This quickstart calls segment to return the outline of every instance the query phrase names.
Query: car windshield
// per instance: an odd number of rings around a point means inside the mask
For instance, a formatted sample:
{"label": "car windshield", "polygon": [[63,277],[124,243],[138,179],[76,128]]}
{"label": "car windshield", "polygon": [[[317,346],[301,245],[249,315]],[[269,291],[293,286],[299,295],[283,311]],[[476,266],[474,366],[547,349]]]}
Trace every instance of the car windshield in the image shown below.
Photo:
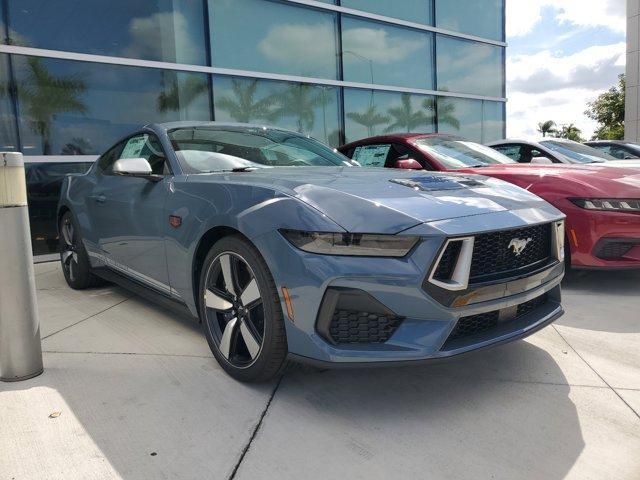
{"label": "car windshield", "polygon": [[506,156],[489,147],[473,142],[454,137],[426,137],[424,138],[419,138],[413,141],[414,145],[426,153],[434,157],[447,169],[457,169],[473,167],[482,167],[497,164],[510,164],[517,163]]}
{"label": "car windshield", "polygon": [[615,158],[597,149],[572,141],[544,140],[539,143],[547,148],[563,155],[574,163],[600,163],[604,161],[616,160]]}
{"label": "car windshield", "polygon": [[312,138],[290,132],[259,127],[251,128],[189,127],[172,130],[168,134],[184,173],[203,173],[233,171],[257,168],[304,166],[356,166],[356,163]]}

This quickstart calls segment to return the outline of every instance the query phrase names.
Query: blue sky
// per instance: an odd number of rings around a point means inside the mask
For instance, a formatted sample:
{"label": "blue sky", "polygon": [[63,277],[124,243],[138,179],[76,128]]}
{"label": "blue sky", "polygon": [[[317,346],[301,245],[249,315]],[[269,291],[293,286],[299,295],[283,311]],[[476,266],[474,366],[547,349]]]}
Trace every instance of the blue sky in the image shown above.
{"label": "blue sky", "polygon": [[507,136],[512,137],[535,137],[539,135],[536,131],[538,122],[553,120],[560,125],[573,123],[583,130],[583,136],[589,138],[597,126],[584,115],[588,103],[617,82],[617,74],[624,73],[626,44],[626,0],[506,0],[507,6],[507,94],[509,101],[507,105]]}

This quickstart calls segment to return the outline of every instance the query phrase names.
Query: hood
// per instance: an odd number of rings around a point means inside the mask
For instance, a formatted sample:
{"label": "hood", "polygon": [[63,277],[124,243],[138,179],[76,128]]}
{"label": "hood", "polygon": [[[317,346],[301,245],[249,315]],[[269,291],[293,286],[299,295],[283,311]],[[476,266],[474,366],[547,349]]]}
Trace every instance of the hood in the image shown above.
{"label": "hood", "polygon": [[[559,192],[566,191],[571,194],[576,194],[588,196],[602,196],[610,198],[640,198],[640,168],[626,168],[622,166],[609,166],[610,162],[600,164],[572,165],[561,164],[547,165],[519,164],[495,165],[473,170],[474,172],[512,182],[527,190],[535,184],[544,184],[552,187]],[[574,191],[577,186],[580,191]]]}
{"label": "hood", "polygon": [[542,206],[550,207],[540,198],[515,186],[498,180],[476,175],[453,173],[434,173],[378,168],[336,167],[303,167],[291,168],[279,167],[239,173],[225,174],[197,175],[199,180],[241,184],[271,188],[298,199],[324,214],[347,231],[365,233],[396,233],[421,223]]}

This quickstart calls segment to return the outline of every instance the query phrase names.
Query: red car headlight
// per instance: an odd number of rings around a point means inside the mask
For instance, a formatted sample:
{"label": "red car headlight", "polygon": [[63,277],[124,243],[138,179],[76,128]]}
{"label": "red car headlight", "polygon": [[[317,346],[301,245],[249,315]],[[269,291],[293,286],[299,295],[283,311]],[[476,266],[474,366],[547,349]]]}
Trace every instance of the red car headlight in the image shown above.
{"label": "red car headlight", "polygon": [[579,207],[589,210],[625,212],[636,213],[640,213],[640,199],[603,199],[581,198],[573,198],[569,200]]}

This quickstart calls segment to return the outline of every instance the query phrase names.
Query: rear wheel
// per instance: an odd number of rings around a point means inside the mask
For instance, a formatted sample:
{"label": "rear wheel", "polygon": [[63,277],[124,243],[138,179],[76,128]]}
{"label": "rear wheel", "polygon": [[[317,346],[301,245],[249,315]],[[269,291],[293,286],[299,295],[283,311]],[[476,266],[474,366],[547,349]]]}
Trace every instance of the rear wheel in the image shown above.
{"label": "rear wheel", "polygon": [[263,258],[254,246],[240,236],[230,236],[222,239],[214,245],[204,261],[199,286],[200,314],[209,346],[220,365],[232,376],[240,381],[257,382],[269,380],[280,372],[286,361],[287,347],[283,315],[277,290],[273,279]]}
{"label": "rear wheel", "polygon": [[72,212],[66,211],[61,218],[59,228],[59,239],[61,264],[64,276],[67,283],[72,289],[83,289],[97,286],[105,284],[106,282],[92,273],[87,254],[82,242],[79,230],[71,213]]}

